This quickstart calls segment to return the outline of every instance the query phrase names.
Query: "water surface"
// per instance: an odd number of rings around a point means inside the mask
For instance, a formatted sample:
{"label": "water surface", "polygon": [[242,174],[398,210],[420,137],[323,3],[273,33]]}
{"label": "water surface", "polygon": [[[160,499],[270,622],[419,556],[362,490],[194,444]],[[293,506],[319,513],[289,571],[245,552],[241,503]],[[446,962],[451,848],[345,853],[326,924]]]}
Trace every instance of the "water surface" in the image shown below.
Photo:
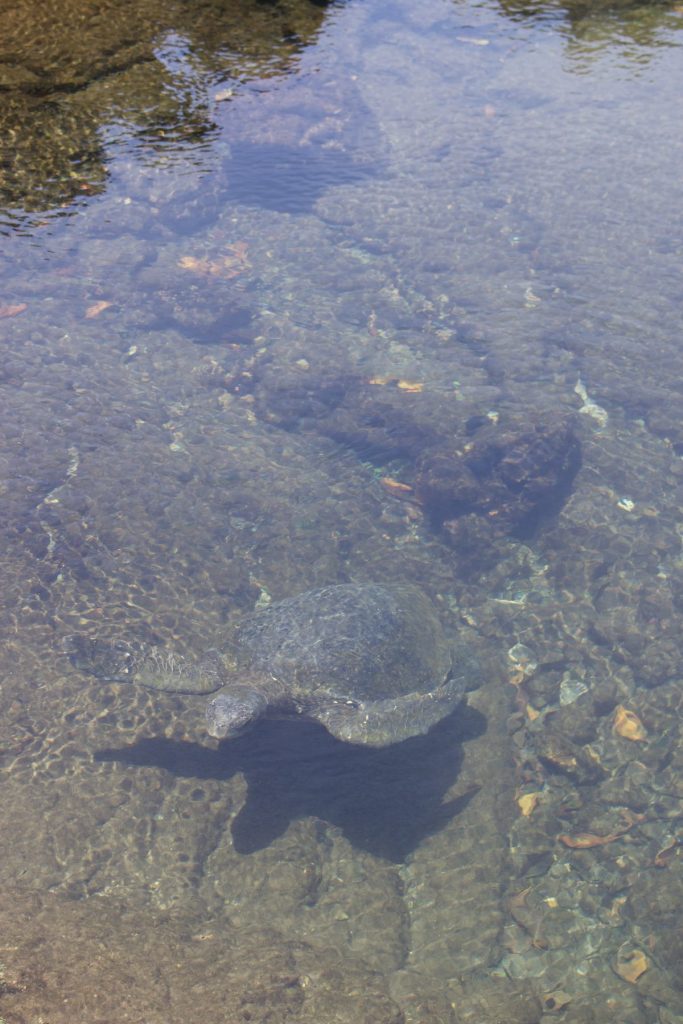
{"label": "water surface", "polygon": [[[2,964],[0,1014],[5,1020],[257,1021],[451,1022],[675,1024],[683,1019],[680,678],[683,599],[681,285],[681,11],[674,5],[409,2],[124,4],[113,0],[92,10],[65,0],[46,6],[0,4],[1,165],[0,432],[2,563]],[[63,654],[69,635],[165,646],[191,658],[223,640],[252,609],[311,588],[351,580],[416,582],[433,599],[446,631],[478,657],[483,684],[428,734],[380,750],[339,743],[314,722],[272,721],[220,746],[205,735],[202,700],[92,680]]]}

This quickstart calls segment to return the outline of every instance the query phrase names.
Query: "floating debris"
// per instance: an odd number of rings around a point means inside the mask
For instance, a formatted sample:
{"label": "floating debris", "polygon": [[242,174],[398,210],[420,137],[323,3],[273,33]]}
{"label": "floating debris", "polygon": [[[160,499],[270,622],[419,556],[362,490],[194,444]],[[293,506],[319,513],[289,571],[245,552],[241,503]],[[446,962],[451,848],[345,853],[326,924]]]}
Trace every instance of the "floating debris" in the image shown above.
{"label": "floating debris", "polygon": [[633,741],[646,742],[648,734],[641,721],[635,713],[626,709],[623,705],[618,705],[615,710],[613,727],[615,732],[622,737]]}
{"label": "floating debris", "polygon": [[617,503],[617,507],[623,511],[630,512],[634,510],[635,506],[635,502],[631,499],[626,497],[621,497]]}

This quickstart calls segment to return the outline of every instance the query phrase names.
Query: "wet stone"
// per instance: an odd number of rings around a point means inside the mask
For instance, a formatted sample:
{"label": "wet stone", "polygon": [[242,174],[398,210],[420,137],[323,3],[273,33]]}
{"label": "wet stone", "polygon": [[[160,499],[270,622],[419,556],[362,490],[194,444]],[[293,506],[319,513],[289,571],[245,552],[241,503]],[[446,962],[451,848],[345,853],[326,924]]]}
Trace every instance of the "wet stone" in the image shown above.
{"label": "wet stone", "polygon": [[313,430],[370,458],[387,461],[396,458],[415,459],[420,451],[435,444],[438,436],[433,423],[433,402],[420,401],[419,395],[407,407],[404,394],[390,386],[373,385],[349,372],[321,377],[319,373],[309,373],[303,381],[300,374],[293,378],[289,375],[272,375],[274,369],[260,376],[261,384],[257,398],[257,407],[268,420],[289,429]]}
{"label": "wet stone", "polygon": [[596,782],[604,776],[604,772],[597,759],[590,750],[575,743],[562,733],[545,732],[538,737],[535,743],[535,749],[540,759],[550,772],[556,772],[580,783]]}
{"label": "wet stone", "polygon": [[634,671],[637,682],[646,687],[657,687],[681,676],[681,659],[680,628],[680,616],[676,618],[677,633],[676,637],[662,637],[646,644],[639,657],[634,660]]}
{"label": "wet stone", "polygon": [[596,711],[594,703],[589,694],[583,694],[581,698],[570,704],[552,711],[546,718],[545,723],[546,731],[549,736],[567,736],[572,742],[582,746],[592,743],[595,739],[597,734]]}
{"label": "wet stone", "polygon": [[518,981],[477,972],[465,980],[452,980],[448,987],[458,1024],[479,1024],[482,1020],[493,1024],[537,1024],[541,1010],[540,1003],[532,985],[525,981]]}
{"label": "wet stone", "polygon": [[494,520],[494,529],[522,536],[531,534],[542,518],[557,510],[568,493],[580,464],[580,447],[570,419],[562,414],[555,416],[547,414],[523,419],[520,415],[502,417],[500,423],[488,423],[476,431],[468,443],[457,449],[442,448],[421,456],[417,469],[416,489],[429,514],[439,523],[445,523],[471,513]]}

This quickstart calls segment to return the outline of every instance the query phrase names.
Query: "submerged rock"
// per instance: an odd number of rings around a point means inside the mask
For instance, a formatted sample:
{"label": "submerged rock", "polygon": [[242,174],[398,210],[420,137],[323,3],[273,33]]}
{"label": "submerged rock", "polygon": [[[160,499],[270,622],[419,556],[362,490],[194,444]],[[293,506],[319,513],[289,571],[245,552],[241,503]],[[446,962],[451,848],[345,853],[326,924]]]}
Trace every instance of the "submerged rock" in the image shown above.
{"label": "submerged rock", "polygon": [[279,373],[267,363],[254,367],[256,410],[264,419],[289,431],[321,434],[382,466],[400,460],[402,481],[411,488],[430,521],[455,546],[467,553],[475,546],[480,556],[501,537],[523,538],[532,535],[542,520],[557,513],[569,495],[581,461],[581,448],[575,428],[575,416],[562,411],[509,411],[492,414],[481,414],[481,404],[488,396],[474,388],[464,401],[454,402],[452,395],[435,394],[415,383],[391,378],[362,378],[356,373],[333,372],[331,366],[322,373]]}
{"label": "submerged rock", "polygon": [[421,457],[418,463],[416,489],[425,508],[436,523],[450,526],[451,535],[456,536],[452,521],[474,513],[489,520],[496,531],[522,537],[530,535],[543,517],[557,511],[568,494],[581,461],[580,448],[570,417],[546,413],[542,416],[517,415],[501,425],[488,420],[465,445],[444,446]]}

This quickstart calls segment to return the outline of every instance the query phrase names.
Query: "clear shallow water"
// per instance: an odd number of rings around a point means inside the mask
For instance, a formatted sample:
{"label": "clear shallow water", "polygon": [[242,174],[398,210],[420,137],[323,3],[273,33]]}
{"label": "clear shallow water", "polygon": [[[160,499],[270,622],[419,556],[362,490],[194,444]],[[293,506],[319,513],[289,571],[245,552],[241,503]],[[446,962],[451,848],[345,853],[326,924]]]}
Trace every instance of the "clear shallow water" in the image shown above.
{"label": "clear shallow water", "polygon": [[[6,97],[3,166],[2,329],[2,796],[3,972],[0,1012],[7,1020],[265,1020],[674,1022],[683,1018],[681,987],[680,505],[680,14],[675,7],[577,8],[367,2],[334,6],[109,8],[88,20],[66,4],[40,13],[1,9]],[[59,653],[69,633],[163,644],[192,656],[217,642],[256,604],[345,579],[418,582],[436,602],[445,627],[481,653],[486,683],[428,735],[382,751],[340,745],[314,724],[271,722],[220,748],[204,735],[201,700],[92,682]]]}

